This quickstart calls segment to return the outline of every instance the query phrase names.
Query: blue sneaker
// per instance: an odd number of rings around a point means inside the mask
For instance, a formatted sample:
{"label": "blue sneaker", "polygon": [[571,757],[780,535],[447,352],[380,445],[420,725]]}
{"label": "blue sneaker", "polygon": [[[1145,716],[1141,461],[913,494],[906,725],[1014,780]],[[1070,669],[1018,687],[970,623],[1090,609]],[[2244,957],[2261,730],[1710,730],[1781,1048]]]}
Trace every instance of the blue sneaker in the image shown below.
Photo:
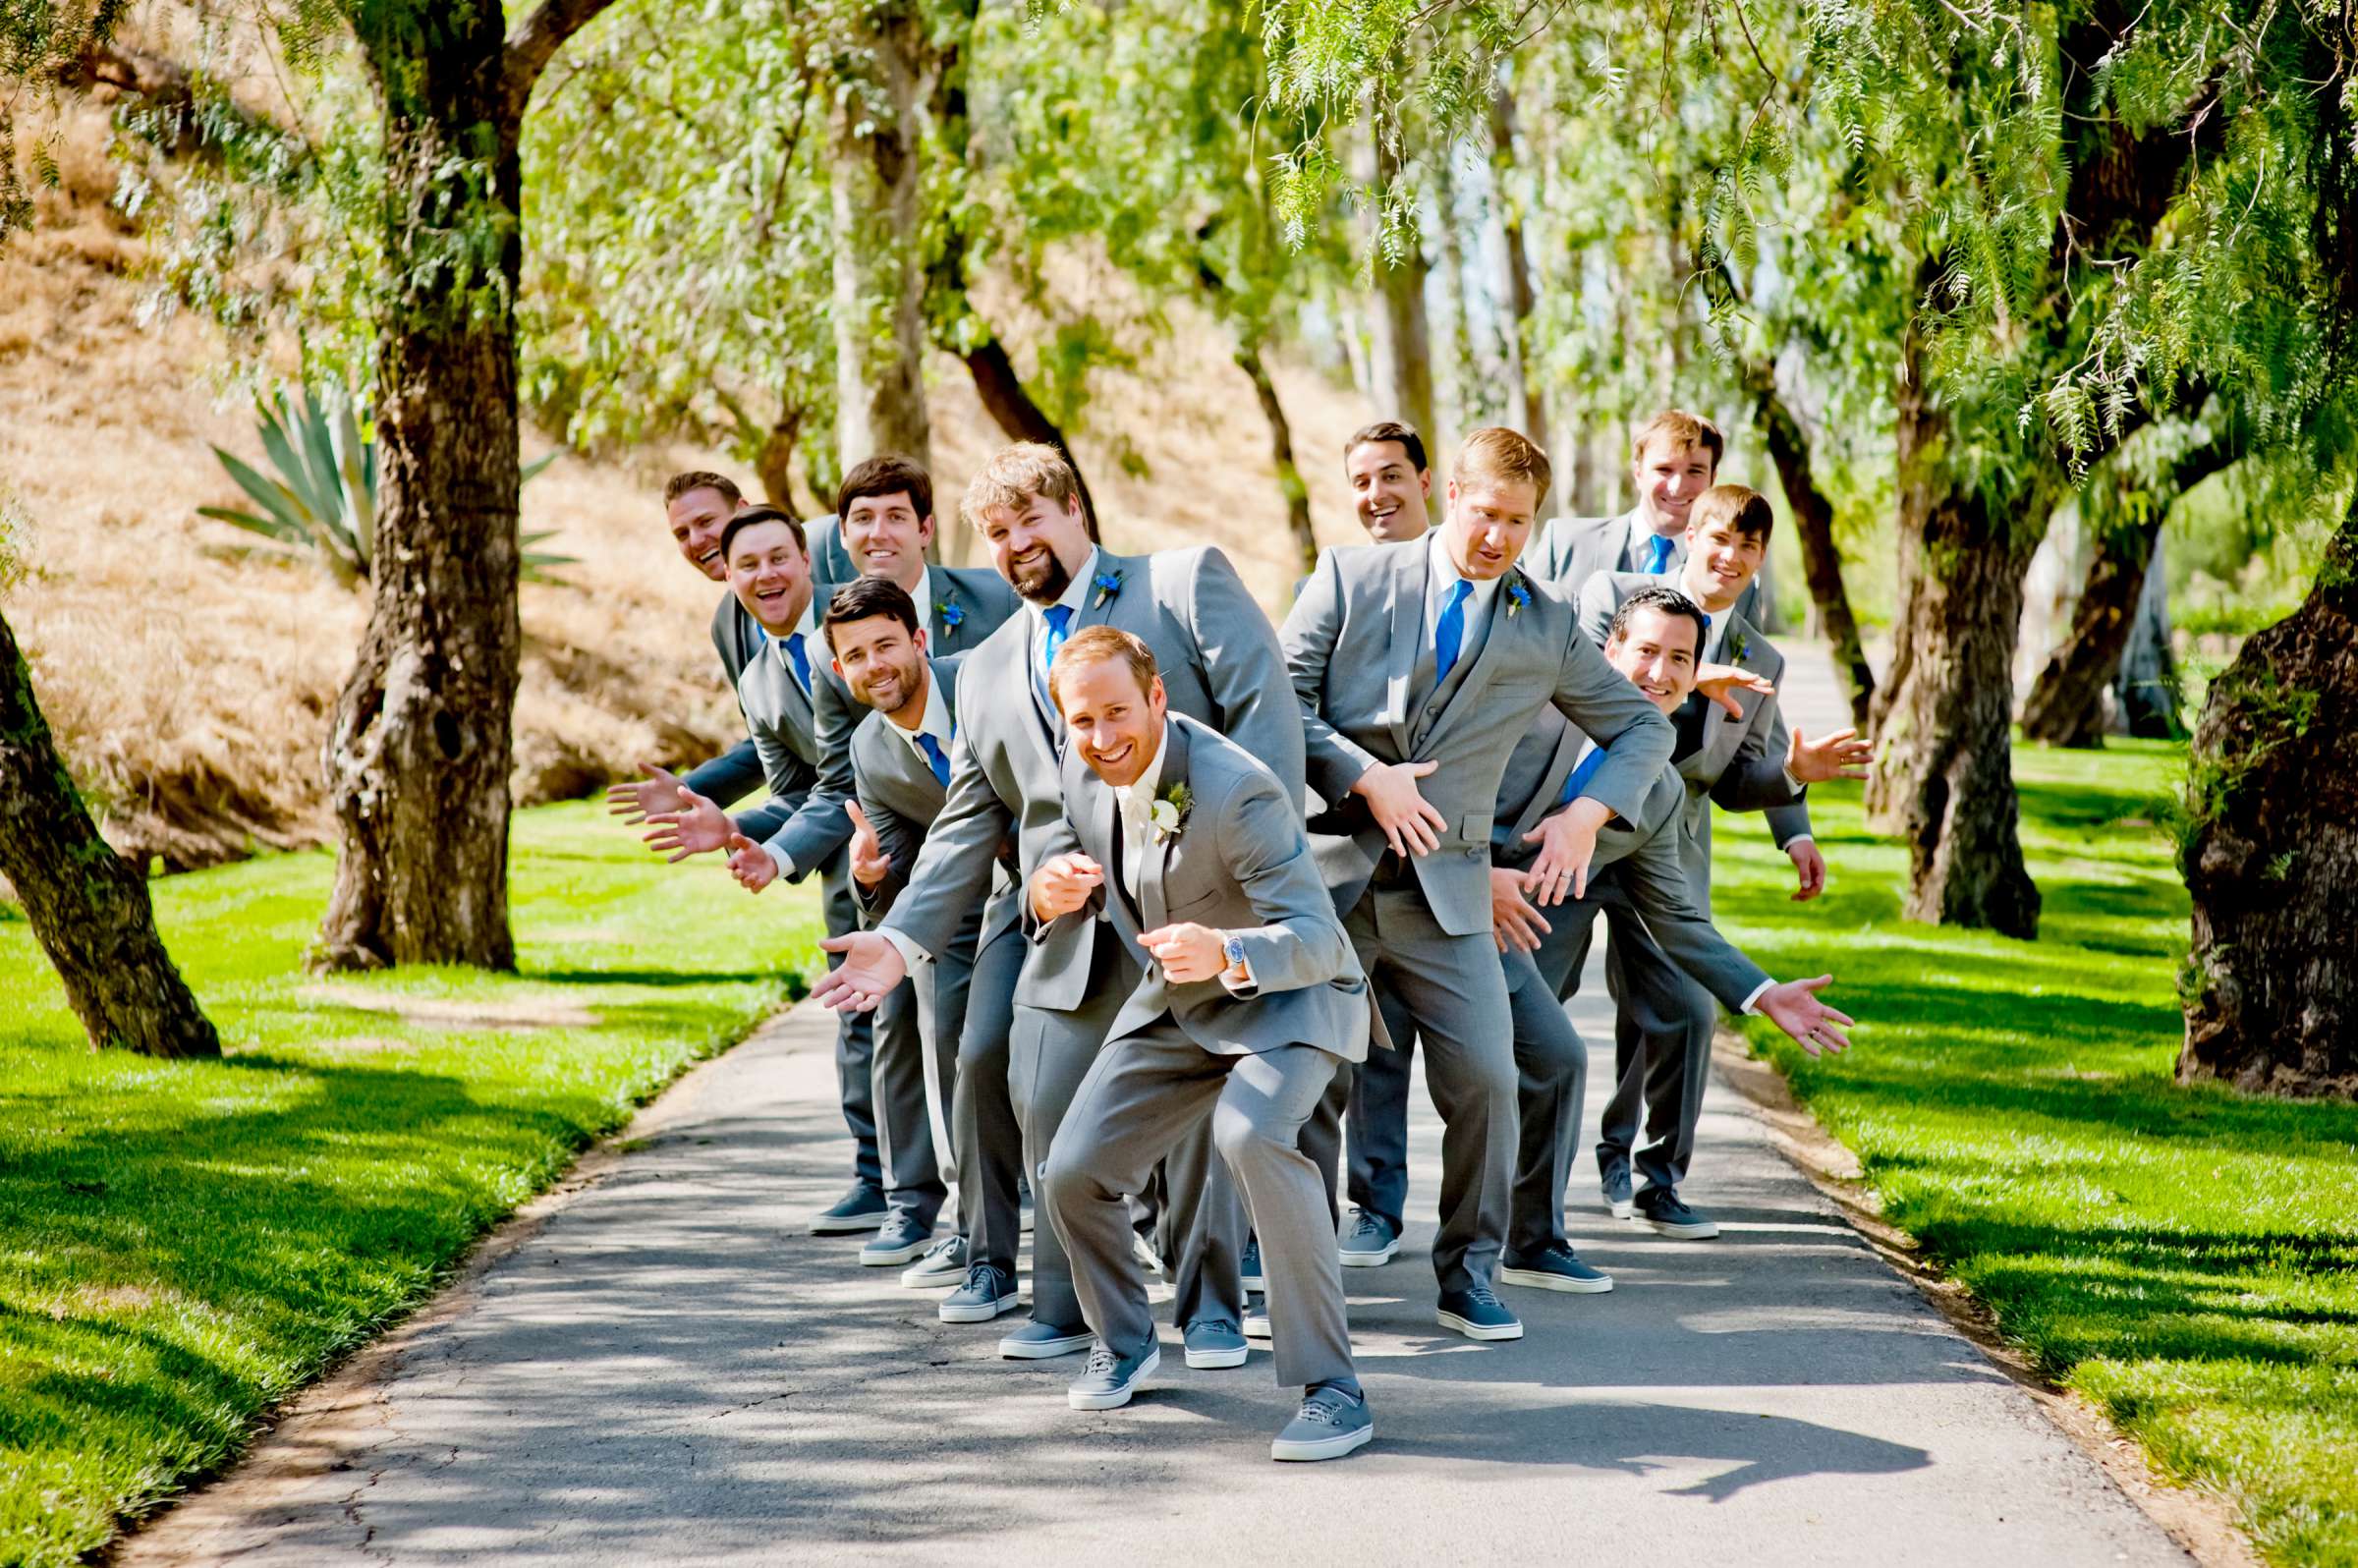
{"label": "blue sneaker", "polygon": [[881,1190],[864,1183],[856,1183],[841,1200],[810,1220],[807,1228],[812,1235],[854,1234],[871,1230],[890,1217],[892,1212]]}
{"label": "blue sneaker", "polygon": [[1244,1366],[1248,1356],[1248,1342],[1236,1324],[1226,1319],[1204,1319],[1187,1324],[1183,1333],[1186,1367],[1195,1370],[1215,1370]]}
{"label": "blue sneaker", "polygon": [[1012,1274],[986,1262],[977,1262],[968,1269],[965,1283],[942,1300],[937,1309],[938,1319],[947,1322],[986,1322],[1005,1313],[1016,1309],[1019,1304],[1017,1284]]}
{"label": "blue sneaker", "polygon": [[1299,1413],[1279,1433],[1270,1446],[1273,1461],[1317,1461],[1339,1458],[1367,1444],[1374,1437],[1374,1421],[1364,1395],[1356,1397],[1339,1388],[1321,1387],[1307,1392]]}
{"label": "blue sneaker", "polygon": [[1628,1219],[1632,1217],[1634,1206],[1631,1169],[1627,1159],[1616,1159],[1603,1165],[1600,1178],[1600,1197],[1615,1219]]}
{"label": "blue sneaker", "polygon": [[1471,1339],[1486,1341],[1517,1340],[1524,1336],[1523,1324],[1488,1286],[1477,1286],[1467,1290],[1443,1292],[1438,1300],[1437,1322]]}
{"label": "blue sneaker", "polygon": [[873,1237],[862,1247],[857,1259],[862,1266],[895,1266],[909,1263],[926,1252],[932,1244],[931,1226],[920,1224],[910,1213],[895,1211],[886,1219]]}
{"label": "blue sneaker", "polygon": [[1669,1189],[1650,1188],[1636,1202],[1636,1220],[1660,1234],[1679,1239],[1694,1240],[1711,1239],[1719,1235],[1719,1226],[1706,1215],[1689,1207]]}
{"label": "blue sneaker", "polygon": [[1240,1261],[1241,1286],[1249,1291],[1265,1293],[1265,1282],[1258,1237],[1249,1237]]}
{"label": "blue sneaker", "polygon": [[1119,1355],[1104,1343],[1095,1341],[1084,1373],[1068,1387],[1068,1405],[1078,1411],[1109,1410],[1128,1404],[1137,1385],[1159,1368],[1159,1345],[1151,1340],[1143,1349],[1129,1356]]}
{"label": "blue sneaker", "polygon": [[900,1285],[912,1289],[928,1289],[961,1285],[969,1271],[968,1248],[966,1238],[953,1234],[938,1240],[915,1262],[903,1270],[899,1277]]}
{"label": "blue sneaker", "polygon": [[1365,1210],[1355,1209],[1352,1221],[1338,1242],[1338,1260],[1342,1266],[1373,1267],[1386,1264],[1397,1255],[1400,1245],[1400,1235],[1381,1217]]}
{"label": "blue sneaker", "polygon": [[1614,1287],[1611,1276],[1582,1261],[1569,1244],[1557,1243],[1531,1257],[1519,1259],[1511,1253],[1503,1257],[1499,1275],[1503,1283],[1572,1293],[1606,1293]]}
{"label": "blue sneaker", "polygon": [[999,1354],[1006,1359],[1051,1359],[1088,1350],[1096,1340],[1085,1325],[1061,1326],[1035,1321],[1027,1323],[1005,1335],[998,1345]]}

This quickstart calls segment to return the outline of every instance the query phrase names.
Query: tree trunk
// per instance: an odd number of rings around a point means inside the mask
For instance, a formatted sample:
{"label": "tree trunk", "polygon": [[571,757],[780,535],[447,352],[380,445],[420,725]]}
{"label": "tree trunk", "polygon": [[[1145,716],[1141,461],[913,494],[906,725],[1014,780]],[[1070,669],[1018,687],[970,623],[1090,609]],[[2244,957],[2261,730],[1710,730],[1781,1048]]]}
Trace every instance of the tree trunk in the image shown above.
{"label": "tree trunk", "polygon": [[311,964],[328,970],[430,962],[513,969],[515,954],[506,912],[513,707],[519,673],[518,418],[514,306],[521,269],[519,127],[536,78],[561,43],[604,7],[605,0],[546,0],[504,39],[502,8],[410,2],[355,9],[355,28],[382,106],[386,274],[392,290],[381,310],[377,415],[380,489],[371,577],[371,618],[354,670],[340,696],[323,758],[339,832],[336,876]]}
{"label": "tree trunk", "polygon": [[[1435,461],[1440,458],[1426,301],[1427,268],[1420,243],[1413,242],[1396,261],[1386,259],[1378,251],[1372,258],[1377,294],[1372,351],[1375,412],[1377,418],[1403,420],[1419,431]],[[1376,159],[1377,182],[1386,192],[1400,178],[1396,158],[1378,144]]]}
{"label": "tree trunk", "polygon": [[1598,443],[1596,430],[1587,419],[1574,418],[1574,444],[1571,472],[1570,514],[1582,517],[1603,516],[1607,509],[1603,501],[1597,456]]}
{"label": "tree trunk", "polygon": [[1912,319],[1903,347],[1903,380],[1897,400],[1898,527],[1902,600],[1890,671],[1872,700],[1879,754],[1865,793],[1877,829],[1905,836],[1911,850],[1911,876],[1901,911],[1908,919],[1995,929],[2026,940],[2036,935],[2041,899],[2024,866],[2018,835],[2018,804],[2010,768],[2011,667],[2021,614],[2023,578],[2041,530],[2024,519],[2046,520],[2053,491],[2034,481],[2003,506],[1956,482],[1943,458],[1950,432],[1947,415],[1932,405],[1924,381],[1921,330]]}
{"label": "tree trunk", "polygon": [[[2192,897],[2192,946],[2182,986],[2187,1035],[2177,1067],[2181,1082],[2218,1078],[2249,1090],[2358,1097],[2358,773],[2349,763],[2358,751],[2358,497],[2353,498],[2328,546],[2307,598],[2290,617],[2249,638],[2230,667],[2211,684],[2192,749],[2180,865]],[[2312,248],[2328,277],[2324,349],[2343,385],[2358,366],[2358,158],[2344,65],[2315,32],[2308,43],[2320,121],[2311,140],[2316,201]]]}
{"label": "tree trunk", "polygon": [[849,7],[853,35],[842,54],[855,68],[838,88],[832,115],[830,156],[833,233],[833,326],[836,350],[839,463],[846,470],[870,456],[892,452],[930,468],[930,435],[922,375],[926,339],[924,308],[926,281],[919,246],[923,141],[916,107],[926,46],[924,19],[911,4]]}
{"label": "tree trunk", "polygon": [[1091,539],[1099,538],[1097,515],[1084,474],[1062,431],[1029,394],[1003,343],[994,335],[987,335],[979,346],[968,349],[961,354],[983,407],[1011,441],[1034,441],[1051,445],[1064,455],[1075,476]]}
{"label": "tree trunk", "polygon": [[1508,335],[1512,383],[1520,392],[1520,429],[1542,452],[1549,449],[1549,435],[1543,377],[1538,366],[1533,338],[1536,297],[1520,209],[1505,196],[1504,174],[1514,166],[1516,131],[1515,106],[1511,88],[1502,81],[1493,91],[1490,118],[1493,171],[1493,194],[1501,214],[1506,261],[1506,290],[1510,320]]}
{"label": "tree trunk", "polygon": [[1235,361],[1251,379],[1270,434],[1272,460],[1281,493],[1286,503],[1290,532],[1298,548],[1304,574],[1317,568],[1319,547],[1312,519],[1307,488],[1294,455],[1290,423],[1257,344],[1248,344],[1236,350]]}
{"label": "tree trunk", "polygon": [[187,986],[156,931],[145,878],[102,840],[65,767],[32,690],[30,671],[4,616],[0,616],[0,872],[14,885],[36,938],[53,965],[93,1048],[118,1047],[159,1057],[218,1057],[219,1037]]}
{"label": "tree trunk", "polygon": [[791,509],[794,505],[792,498],[793,465],[805,410],[797,404],[782,404],[778,416],[761,434],[754,461],[757,476],[761,485],[764,499],[776,506]]}
{"label": "tree trunk", "polygon": [[1796,528],[1807,585],[1832,645],[1834,663],[1845,679],[1854,723],[1865,732],[1876,683],[1847,595],[1839,550],[1834,537],[1832,504],[1816,482],[1807,435],[1775,387],[1772,365],[1754,365],[1750,375],[1756,422],[1769,450]]}
{"label": "tree trunk", "polygon": [[2148,566],[2164,518],[2157,508],[2140,527],[2097,530],[2088,576],[2075,607],[2070,629],[2035,681],[2022,708],[2024,739],[2060,747],[2095,748],[2103,745],[2103,693],[2115,682],[2145,585]]}

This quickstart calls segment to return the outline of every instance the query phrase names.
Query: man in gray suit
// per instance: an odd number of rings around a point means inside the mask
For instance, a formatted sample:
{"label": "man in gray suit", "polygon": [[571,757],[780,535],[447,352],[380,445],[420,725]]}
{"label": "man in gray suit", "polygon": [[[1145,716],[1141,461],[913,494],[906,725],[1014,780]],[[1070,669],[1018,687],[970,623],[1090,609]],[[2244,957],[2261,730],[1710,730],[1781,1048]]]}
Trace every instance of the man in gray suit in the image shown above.
{"label": "man in gray suit", "polygon": [[[1724,435],[1712,420],[1675,408],[1657,414],[1633,437],[1631,472],[1639,502],[1628,512],[1611,518],[1554,518],[1544,528],[1527,556],[1525,570],[1556,586],[1564,598],[1575,601],[1589,579],[1603,572],[1632,572],[1666,577],[1684,563],[1686,530],[1693,501],[1712,485],[1724,451]],[[1755,625],[1762,624],[1760,593],[1756,587],[1737,607]]]}
{"label": "man in gray suit", "polygon": [[[1814,740],[1787,730],[1773,693],[1785,666],[1775,647],[1737,608],[1766,553],[1774,516],[1764,497],[1742,486],[1722,484],[1707,492],[1693,507],[1679,588],[1706,613],[1701,666],[1727,676],[1724,701],[1691,695],[1673,714],[1676,763],[1689,792],[1682,844],[1688,880],[1697,905],[1710,913],[1711,804],[1732,811],[1766,810],[1778,840],[1800,868],[1804,895],[1824,882],[1801,794],[1809,783],[1863,775],[1870,748],[1847,729]],[[1606,1201],[1619,1215],[1633,1213],[1661,1234],[1689,1240],[1716,1235],[1716,1224],[1677,1199],[1691,1160],[1717,1003],[1665,956],[1643,922],[1609,916],[1608,970],[1618,1003],[1615,1092],[1605,1110],[1598,1155]],[[1583,629],[1602,643],[1621,604],[1660,580],[1634,574],[1610,573],[1591,579],[1579,601]],[[1645,1186],[1632,1192],[1632,1169]],[[1636,1142],[1642,1106],[1645,1133]]]}
{"label": "man in gray suit", "polygon": [[[846,960],[814,993],[828,1006],[872,1009],[922,956],[939,952],[987,888],[999,841],[1014,832],[1024,872],[1034,871],[1064,809],[1058,757],[1065,737],[1045,686],[1050,657],[1070,635],[1101,623],[1138,635],[1155,654],[1172,707],[1226,734],[1262,760],[1298,801],[1303,767],[1303,731],[1274,634],[1222,553],[1205,546],[1125,557],[1091,544],[1073,470],[1053,448],[1026,442],[1000,452],[970,483],[963,510],[1027,606],[968,657],[959,676],[961,724],[948,799],[891,914],[876,931],[828,941]],[[1085,923],[1031,945],[1016,983],[1008,1064],[1029,1167],[1037,1181],[1054,1133],[1121,1000],[1136,986],[1138,965],[1121,944]],[[1244,1312],[1237,1270],[1243,1216],[1206,1139],[1185,1144],[1169,1160],[1170,1230],[1182,1239],[1175,1310],[1179,1322],[1235,1333]],[[1001,1340],[1001,1354],[1022,1360],[1079,1352],[1092,1343],[1052,1226],[1035,1229],[1032,1321]],[[982,1001],[976,996],[960,1052],[963,1083]]]}
{"label": "man in gray suit", "polygon": [[1041,1191],[1047,1213],[1068,1251],[1085,1318],[1097,1340],[1089,1366],[1067,1394],[1075,1410],[1122,1406],[1160,1361],[1154,1322],[1132,1257],[1125,1200],[1191,1132],[1208,1131],[1246,1195],[1265,1247],[1277,1381],[1306,1390],[1302,1410],[1272,1443],[1273,1459],[1338,1458],[1373,1438],[1373,1421],[1355,1373],[1323,1183],[1300,1137],[1343,1061],[1365,1057],[1371,1029],[1367,986],[1311,855],[1292,790],[1242,748],[1187,718],[1171,714],[1153,655],[1140,639],[1107,625],[1081,631],[1052,659],[1050,691],[1071,736],[1061,772],[1066,815],[1026,889],[1033,940],[1100,922],[1144,962],[1051,1146]]}
{"label": "man in gray suit", "polygon": [[[1508,1244],[1500,1275],[1509,1284],[1573,1292],[1609,1291],[1611,1279],[1579,1259],[1564,1230],[1561,1203],[1575,1155],[1584,1103],[1588,1052],[1560,1002],[1577,987],[1599,911],[1635,924],[1680,973],[1732,1012],[1766,1014],[1812,1053],[1846,1047],[1849,1019],[1815,1000],[1827,978],[1777,985],[1718,934],[1688,889],[1683,849],[1689,792],[1675,762],[1659,774],[1637,817],[1600,832],[1588,891],[1543,910],[1525,898],[1525,875],[1549,834],[1548,820],[1578,795],[1602,754],[1578,730],[1550,711],[1509,759],[1491,845],[1493,917],[1507,981],[1521,1083],[1519,1150]],[[1693,602],[1673,588],[1648,585],[1629,594],[1614,617],[1604,644],[1605,658],[1665,715],[1676,712],[1694,688],[1706,618]]]}
{"label": "man in gray suit", "polygon": [[1545,457],[1523,436],[1495,426],[1470,435],[1448,487],[1445,523],[1424,540],[1324,551],[1280,634],[1307,734],[1310,785],[1331,808],[1310,823],[1321,869],[1378,998],[1393,992],[1427,1051],[1429,1084],[1444,1122],[1441,1223],[1434,1249],[1441,1324],[1478,1339],[1519,1339],[1523,1328],[1492,1289],[1514,1165],[1517,1086],[1505,986],[1492,935],[1488,857],[1500,779],[1515,743],[1552,703],[1604,747],[1606,758],[1566,812],[1568,828],[1533,868],[1539,883],[1582,891],[1596,831],[1614,815],[1633,817],[1670,753],[1670,728],[1581,634],[1570,606],[1515,569],[1549,476]]}

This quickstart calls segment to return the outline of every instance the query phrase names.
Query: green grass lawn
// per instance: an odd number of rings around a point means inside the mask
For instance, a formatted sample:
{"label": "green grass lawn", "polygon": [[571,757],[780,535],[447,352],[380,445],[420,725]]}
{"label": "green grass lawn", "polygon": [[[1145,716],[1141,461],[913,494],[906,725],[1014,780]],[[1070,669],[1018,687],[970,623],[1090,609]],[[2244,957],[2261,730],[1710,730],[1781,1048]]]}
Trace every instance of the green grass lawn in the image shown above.
{"label": "green grass lawn", "polygon": [[815,894],[783,887],[750,900],[712,864],[667,868],[602,812],[581,804],[520,813],[514,831],[512,901],[520,974],[420,969],[389,978],[318,980],[299,969],[329,888],[327,855],[272,857],[152,883],[163,933],[226,1042],[223,1061],[180,1064],[89,1051],[26,923],[0,906],[0,1562],[69,1563],[112,1535],[118,1512],[136,1511],[234,1451],[256,1416],[424,1297],[484,1229],[555,1178],[585,1144],[620,1122],[690,1063],[738,1039],[817,958]]}
{"label": "green grass lawn", "polygon": [[2037,944],[1906,924],[1896,916],[1906,852],[1864,834],[1856,787],[1813,791],[1813,812],[1833,875],[1816,906],[1789,904],[1791,871],[1752,817],[1723,840],[1713,898],[1724,930],[1776,974],[1836,973],[1836,1003],[1863,1021],[1850,1054],[1813,1061],[1762,1024],[1751,1029],[1824,1124],[1857,1153],[1888,1215],[1993,1311],[2000,1325],[2049,1376],[2095,1400],[2171,1476],[2211,1486],[2233,1500],[2265,1556],[2280,1564],[2358,1564],[2358,1105],[2274,1101],[2172,1081],[2182,1026],[2172,980],[2188,940],[2188,901],[2158,822],[2183,768],[2175,748],[2126,743],[2101,754],[2019,751],[2025,847],[2046,907]]}

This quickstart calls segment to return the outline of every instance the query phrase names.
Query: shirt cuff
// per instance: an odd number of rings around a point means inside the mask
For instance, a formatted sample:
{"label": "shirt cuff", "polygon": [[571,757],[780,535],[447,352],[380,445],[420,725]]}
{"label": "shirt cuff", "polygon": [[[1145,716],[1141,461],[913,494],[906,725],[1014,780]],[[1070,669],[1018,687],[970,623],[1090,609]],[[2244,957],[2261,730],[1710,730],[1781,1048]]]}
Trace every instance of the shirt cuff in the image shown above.
{"label": "shirt cuff", "polygon": [[906,968],[914,974],[919,965],[931,963],[931,955],[903,932],[889,925],[878,927],[878,933],[900,954]]}
{"label": "shirt cuff", "polygon": [[789,882],[794,881],[798,873],[791,856],[782,848],[783,834],[766,842],[761,846],[771,859],[780,878]]}
{"label": "shirt cuff", "polygon": [[1788,852],[1796,845],[1807,843],[1814,843],[1814,834],[1806,832],[1794,834],[1779,847]]}
{"label": "shirt cuff", "polygon": [[1788,765],[1782,769],[1782,778],[1789,794],[1799,795],[1803,792],[1805,787],[1790,770]]}
{"label": "shirt cuff", "polygon": [[1223,986],[1232,993],[1245,994],[1257,989],[1257,983],[1248,958],[1221,972],[1218,978]]}
{"label": "shirt cuff", "polygon": [[1761,996],[1777,983],[1773,979],[1765,980],[1748,995],[1739,1011],[1746,1016],[1761,1016],[1757,1005]]}

